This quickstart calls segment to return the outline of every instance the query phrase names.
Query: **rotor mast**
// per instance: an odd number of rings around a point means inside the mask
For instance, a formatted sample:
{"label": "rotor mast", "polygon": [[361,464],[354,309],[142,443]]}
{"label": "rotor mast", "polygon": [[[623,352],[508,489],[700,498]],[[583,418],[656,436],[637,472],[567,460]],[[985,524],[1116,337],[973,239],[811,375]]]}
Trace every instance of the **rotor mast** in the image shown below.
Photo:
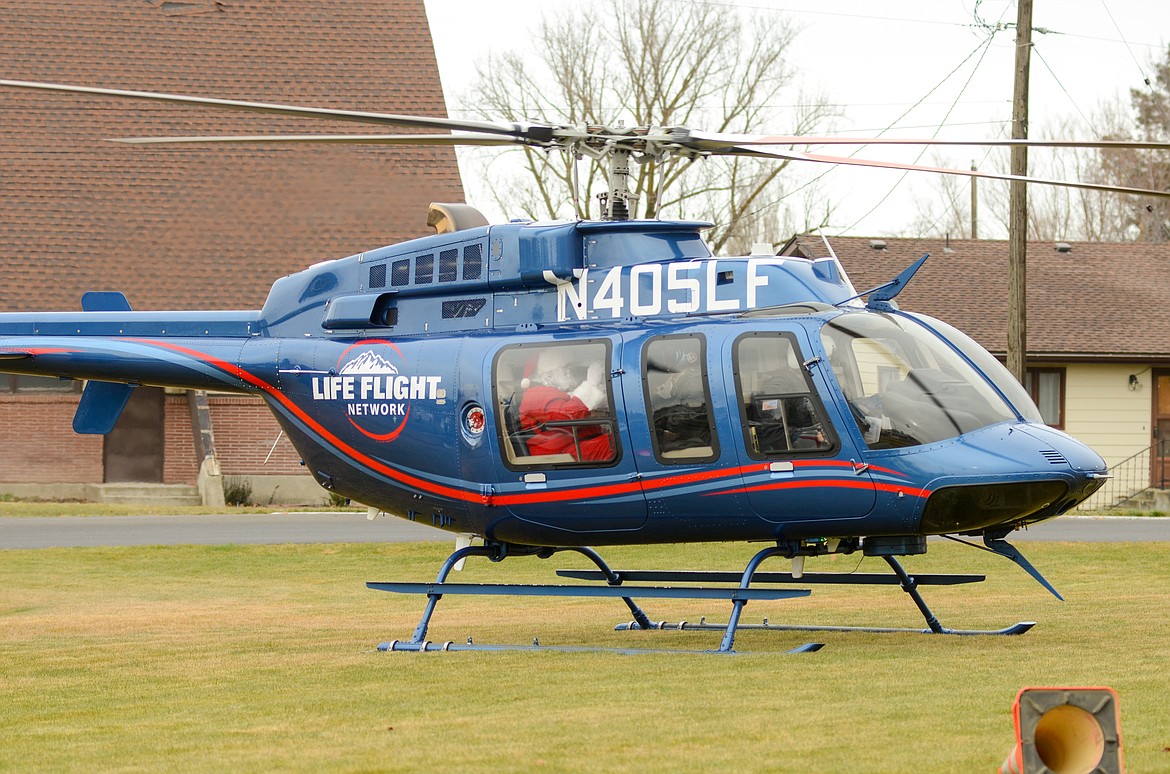
{"label": "rotor mast", "polygon": [[632,194],[629,189],[630,163],[631,151],[627,148],[611,147],[606,155],[608,163],[608,191],[599,195],[603,219],[610,221],[622,221],[630,219],[631,210],[636,210],[638,197]]}

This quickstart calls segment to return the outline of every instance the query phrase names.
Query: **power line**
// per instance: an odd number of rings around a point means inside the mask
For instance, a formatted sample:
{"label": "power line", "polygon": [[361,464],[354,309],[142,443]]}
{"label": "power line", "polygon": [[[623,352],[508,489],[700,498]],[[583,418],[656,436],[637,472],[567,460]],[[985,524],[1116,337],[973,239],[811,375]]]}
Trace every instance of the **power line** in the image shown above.
{"label": "power line", "polygon": [[[969,86],[984,59],[994,37],[994,30],[987,38],[982,47],[983,51],[951,107],[938,125],[932,137],[936,137],[946,123],[947,118],[953,110],[959,99]],[[850,230],[880,207],[893,193],[901,185],[910,171],[904,171],[898,180],[882,198],[844,231]],[[915,158],[913,164],[917,164],[930,148],[928,146],[923,148]]]}
{"label": "power line", "polygon": [[1057,84],[1063,92],[1094,136],[1100,136],[1099,133],[1093,125],[1091,120],[1086,116],[1077,102],[1054,71],[1042,54],[1037,46],[1033,45],[1032,52],[1036,55]]}
{"label": "power line", "polygon": [[[733,0],[664,0],[664,2],[689,5],[702,5],[739,10],[744,9],[812,16],[823,16],[871,21],[878,21],[902,24],[906,23],[966,28],[974,30],[1001,31],[1014,28],[1014,23],[1006,22],[998,22],[994,24],[978,21],[972,23],[918,18],[886,16],[870,14],[854,14],[842,12],[813,9],[795,8],[740,2]],[[1125,39],[1124,35],[1114,22],[1120,38],[1115,38],[1067,32],[1048,28],[1034,28],[1035,32],[1103,42],[1124,44],[1128,47],[1137,46],[1159,50],[1163,47],[1161,43],[1131,42]]]}
{"label": "power line", "polygon": [[[897,126],[900,121],[921,105],[981,50],[983,53],[960,93],[951,104],[949,115],[967,87],[987,52],[994,37],[994,32],[992,32],[982,41],[960,62],[918,100],[883,129],[875,133],[878,138]],[[797,194],[815,184],[829,174],[836,170],[836,166],[831,166],[807,182],[773,200],[760,205],[739,219],[751,217],[770,207],[775,206],[784,200]],[[867,146],[862,145],[847,156],[852,159]],[[892,188],[881,201],[862,218],[866,217],[890,196]],[[941,130],[942,124],[935,125],[935,136]],[[732,225],[735,221],[728,224]]]}
{"label": "power line", "polygon": [[1101,0],[1101,5],[1110,19],[1126,47],[1126,48],[1142,76],[1144,82],[1147,87],[1151,87],[1151,82],[1143,67],[1134,54],[1131,47],[1120,28],[1108,6],[1105,0]]}

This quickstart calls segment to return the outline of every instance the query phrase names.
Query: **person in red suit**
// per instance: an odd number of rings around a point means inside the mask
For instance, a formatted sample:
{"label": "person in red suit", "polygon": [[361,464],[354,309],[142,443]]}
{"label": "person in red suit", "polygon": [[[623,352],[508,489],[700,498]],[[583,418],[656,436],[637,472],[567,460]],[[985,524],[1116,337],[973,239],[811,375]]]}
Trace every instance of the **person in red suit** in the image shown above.
{"label": "person in red suit", "polygon": [[603,364],[599,361],[589,364],[585,380],[579,383],[569,359],[572,347],[549,348],[541,353],[520,402],[519,413],[521,429],[533,433],[526,442],[531,455],[552,455],[569,454],[574,460],[601,462],[610,461],[615,457],[612,436],[603,425],[587,425],[546,427],[545,423],[587,419],[600,407],[604,413],[607,396],[603,381],[605,374]]}

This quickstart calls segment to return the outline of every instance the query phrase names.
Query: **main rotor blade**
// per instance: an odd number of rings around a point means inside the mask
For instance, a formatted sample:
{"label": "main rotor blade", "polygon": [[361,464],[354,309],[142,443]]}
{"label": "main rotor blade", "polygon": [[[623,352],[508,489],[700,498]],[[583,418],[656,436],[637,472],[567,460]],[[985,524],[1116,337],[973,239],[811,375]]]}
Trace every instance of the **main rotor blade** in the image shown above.
{"label": "main rotor blade", "polygon": [[718,152],[738,146],[775,145],[905,145],[928,146],[1041,147],[1069,148],[1138,149],[1170,150],[1170,143],[1162,142],[1124,139],[1106,140],[1061,140],[1000,138],[975,140],[965,139],[873,137],[859,138],[775,135],[771,136],[691,132],[689,145],[693,145],[697,149]]}
{"label": "main rotor blade", "polygon": [[727,155],[739,155],[766,158],[776,158],[848,166],[854,166],[947,174],[979,178],[1014,181],[1136,195],[1170,198],[1170,192],[1111,185],[1041,178],[999,173],[938,167],[807,153],[792,151],[765,151],[749,147],[735,146],[722,151]]}
{"label": "main rotor blade", "polygon": [[467,131],[518,137],[535,142],[546,142],[552,138],[553,127],[542,125],[485,122],[295,106],[287,105],[115,89],[10,80],[0,80],[0,86],[43,91],[52,91],[202,106],[242,111],[408,127]]}
{"label": "main rotor blade", "polygon": [[436,146],[497,146],[525,144],[523,138],[467,133],[450,133],[452,134],[420,135],[277,135],[221,136],[159,137],[109,138],[109,141],[133,144],[187,144],[232,143],[258,144],[269,143],[399,145]]}

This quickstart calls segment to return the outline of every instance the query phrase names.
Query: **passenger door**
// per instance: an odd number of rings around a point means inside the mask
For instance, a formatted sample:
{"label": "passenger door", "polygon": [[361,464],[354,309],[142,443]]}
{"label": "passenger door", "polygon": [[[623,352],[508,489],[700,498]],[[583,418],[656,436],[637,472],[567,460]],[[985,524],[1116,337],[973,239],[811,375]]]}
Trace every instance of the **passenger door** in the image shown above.
{"label": "passenger door", "polygon": [[546,527],[578,533],[601,533],[638,530],[646,521],[646,505],[639,484],[625,419],[623,384],[619,377],[622,347],[620,338],[595,337],[587,339],[536,340],[503,346],[491,360],[493,407],[496,414],[500,481],[493,498],[519,519]]}
{"label": "passenger door", "polygon": [[738,407],[742,432],[735,445],[742,461],[744,490],[753,510],[763,519],[774,522],[859,518],[871,512],[877,494],[866,464],[854,450],[851,441],[833,425],[842,420],[825,407],[835,402],[821,397],[832,395],[821,365],[808,354],[813,351],[801,327],[785,331],[752,331],[728,340],[723,359],[730,371],[727,380]]}
{"label": "passenger door", "polygon": [[633,456],[647,501],[649,530],[660,530],[664,539],[710,538],[710,525],[715,521],[726,522],[727,537],[736,537],[735,530],[742,526],[741,497],[712,499],[710,495],[736,488],[739,484],[734,451],[727,460],[716,429],[722,378],[716,370],[716,384],[712,385],[706,336],[699,332],[660,335],[626,334],[622,378]]}

